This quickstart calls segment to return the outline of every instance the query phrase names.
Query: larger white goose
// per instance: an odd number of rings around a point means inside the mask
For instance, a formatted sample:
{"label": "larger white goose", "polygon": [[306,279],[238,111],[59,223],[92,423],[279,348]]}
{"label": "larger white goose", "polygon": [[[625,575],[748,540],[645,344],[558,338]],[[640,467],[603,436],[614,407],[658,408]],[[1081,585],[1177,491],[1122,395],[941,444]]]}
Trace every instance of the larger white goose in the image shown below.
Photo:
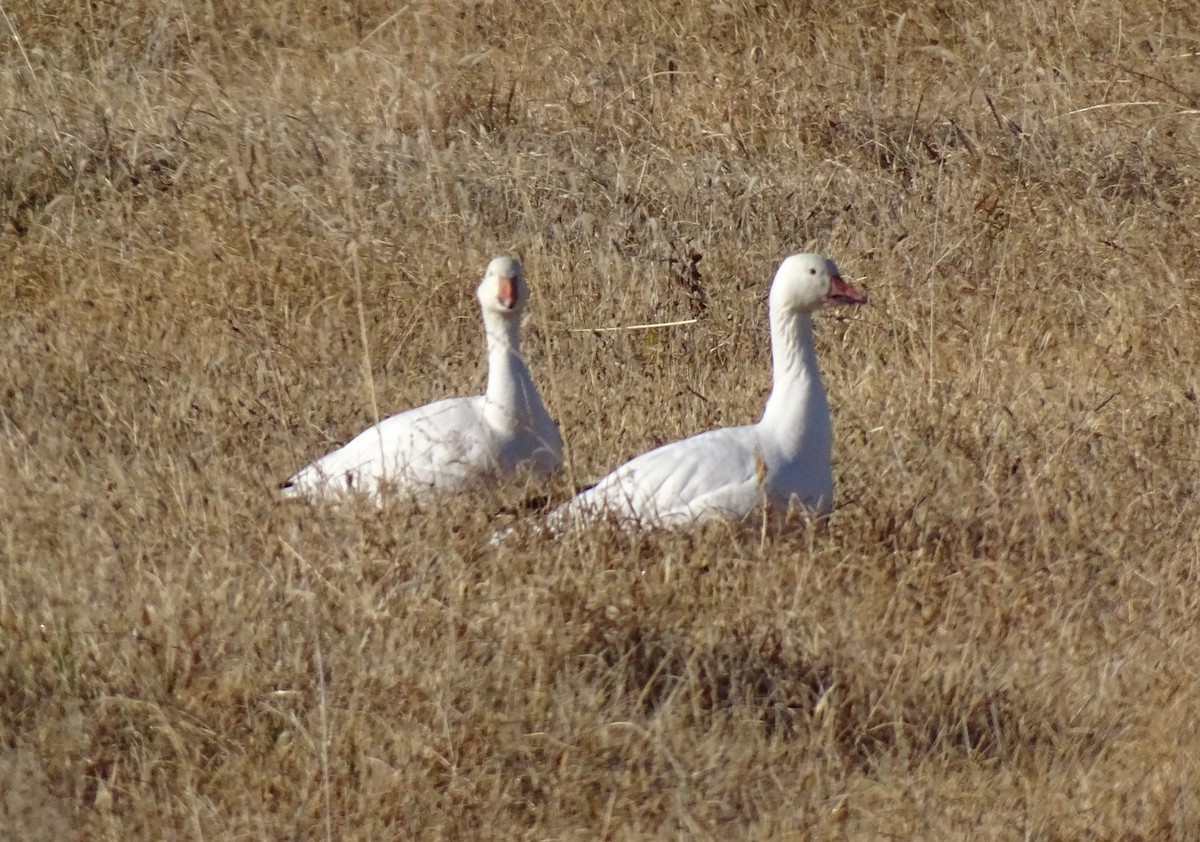
{"label": "larger white goose", "polygon": [[282,487],[286,497],[332,498],[354,491],[378,497],[386,490],[404,496],[418,496],[431,492],[453,492],[527,468],[540,475],[550,474],[562,464],[562,442],[556,425],[545,408],[519,351],[520,316],[528,294],[520,262],[510,257],[497,257],[490,262],[476,293],[482,310],[488,353],[488,377],[485,395],[446,399],[387,418],[362,433],[342,447],[297,472]]}
{"label": "larger white goose", "polygon": [[657,526],[670,527],[714,518],[739,519],[764,502],[784,512],[795,501],[822,517],[832,510],[834,498],[829,409],[813,346],[813,312],[829,305],[857,305],[866,303],[866,297],[841,277],[833,261],[820,254],[796,254],[783,260],[771,286],[769,305],[773,364],[773,387],[761,419],[755,424],[713,430],[660,447],[629,461],[550,514],[547,525],[556,533],[577,522],[598,518],[613,518],[627,527]]}

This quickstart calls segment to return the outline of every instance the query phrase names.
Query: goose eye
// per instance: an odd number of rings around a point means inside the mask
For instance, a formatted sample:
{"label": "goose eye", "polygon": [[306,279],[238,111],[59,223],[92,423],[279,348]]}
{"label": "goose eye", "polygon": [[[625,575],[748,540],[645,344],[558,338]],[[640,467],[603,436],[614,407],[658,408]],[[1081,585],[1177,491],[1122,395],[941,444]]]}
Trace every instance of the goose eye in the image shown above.
{"label": "goose eye", "polygon": [[815,268],[810,267],[809,271],[810,275],[815,275],[817,272]]}

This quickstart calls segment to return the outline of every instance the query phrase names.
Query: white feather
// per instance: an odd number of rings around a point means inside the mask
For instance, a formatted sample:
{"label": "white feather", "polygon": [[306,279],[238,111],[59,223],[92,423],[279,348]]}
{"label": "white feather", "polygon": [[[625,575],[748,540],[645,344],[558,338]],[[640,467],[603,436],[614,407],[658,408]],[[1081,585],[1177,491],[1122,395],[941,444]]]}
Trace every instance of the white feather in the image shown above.
{"label": "white feather", "polygon": [[404,496],[420,496],[433,492],[455,492],[526,469],[543,476],[560,468],[563,447],[557,427],[544,405],[519,351],[520,314],[527,296],[520,263],[505,256],[492,260],[478,290],[488,347],[488,383],[485,395],[446,399],[387,418],[369,428],[342,447],[297,472],[282,486],[286,497],[330,498],[357,491],[377,497],[388,491]]}
{"label": "white feather", "polygon": [[763,503],[781,511],[796,503],[821,516],[830,513],[835,499],[831,459],[832,433],[828,405],[813,346],[812,312],[830,304],[862,304],[866,297],[842,280],[834,263],[822,255],[804,254],[791,256],[782,263],[771,287],[770,306],[774,384],[761,420],[755,424],[714,430],[659,447],[629,461],[550,514],[547,525],[557,533],[577,522],[609,517],[631,527],[671,527],[713,518],[739,519]]}

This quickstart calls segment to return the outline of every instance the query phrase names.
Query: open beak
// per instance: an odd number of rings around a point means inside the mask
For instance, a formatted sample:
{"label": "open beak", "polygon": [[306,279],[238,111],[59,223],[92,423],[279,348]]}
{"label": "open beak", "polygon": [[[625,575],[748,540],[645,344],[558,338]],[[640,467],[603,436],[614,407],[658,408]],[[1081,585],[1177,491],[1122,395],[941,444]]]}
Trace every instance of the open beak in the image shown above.
{"label": "open beak", "polygon": [[836,305],[861,305],[867,303],[867,296],[845,281],[839,275],[832,275],[830,287],[826,297],[826,303]]}
{"label": "open beak", "polygon": [[499,280],[498,301],[504,308],[510,310],[515,307],[518,299],[517,286],[515,279],[511,277],[501,276]]}

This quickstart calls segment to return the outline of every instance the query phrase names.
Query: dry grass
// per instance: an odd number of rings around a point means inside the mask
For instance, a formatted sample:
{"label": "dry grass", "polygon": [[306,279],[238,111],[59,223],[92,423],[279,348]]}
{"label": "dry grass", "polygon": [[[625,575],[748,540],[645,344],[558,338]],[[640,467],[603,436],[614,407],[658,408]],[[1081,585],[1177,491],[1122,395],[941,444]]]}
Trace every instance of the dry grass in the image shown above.
{"label": "dry grass", "polygon": [[[1200,13],[1193,2],[1171,0],[1144,14],[1114,0],[1071,5],[940,0],[899,16],[875,4],[747,2],[647,4],[638,12],[546,2],[299,4],[79,3],[5,3],[0,25],[0,432],[0,827],[18,839],[806,838],[1189,839],[1200,829],[1200,527],[1196,495],[1200,332]],[[852,318],[822,317],[818,347],[834,409],[839,508],[827,530],[778,537],[742,527],[624,538],[599,532],[490,549],[483,540],[504,518],[498,496],[417,507],[308,509],[277,502],[272,485],[366,424],[381,413],[482,386],[482,338],[471,290],[488,256],[508,249],[523,257],[535,294],[526,347],[582,481],[661,441],[758,416],[768,384],[764,294],[777,259],[808,247],[831,253],[873,300]],[[699,317],[695,324],[653,331],[580,333],[577,328]]]}

